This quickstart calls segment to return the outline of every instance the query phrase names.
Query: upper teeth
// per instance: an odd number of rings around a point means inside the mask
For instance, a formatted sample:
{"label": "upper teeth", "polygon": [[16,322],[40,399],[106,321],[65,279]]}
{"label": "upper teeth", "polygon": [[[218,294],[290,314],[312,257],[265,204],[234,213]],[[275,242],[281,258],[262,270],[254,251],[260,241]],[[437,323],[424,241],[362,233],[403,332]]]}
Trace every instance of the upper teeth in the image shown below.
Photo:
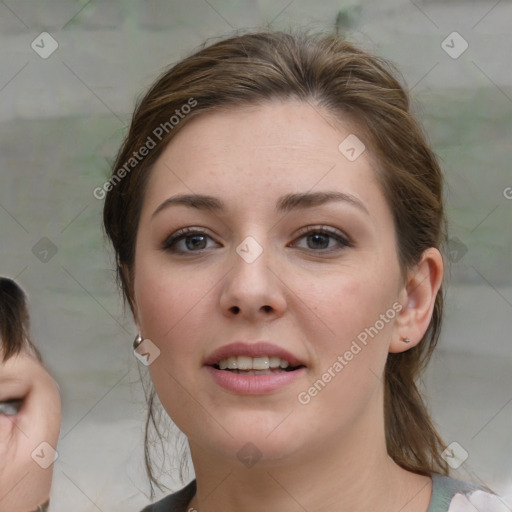
{"label": "upper teeth", "polygon": [[247,356],[238,356],[236,357],[231,357],[220,360],[218,364],[220,369],[257,370],[265,370],[271,368],[281,368],[285,369],[289,366],[289,362],[278,357],[271,357],[265,356],[252,358]]}

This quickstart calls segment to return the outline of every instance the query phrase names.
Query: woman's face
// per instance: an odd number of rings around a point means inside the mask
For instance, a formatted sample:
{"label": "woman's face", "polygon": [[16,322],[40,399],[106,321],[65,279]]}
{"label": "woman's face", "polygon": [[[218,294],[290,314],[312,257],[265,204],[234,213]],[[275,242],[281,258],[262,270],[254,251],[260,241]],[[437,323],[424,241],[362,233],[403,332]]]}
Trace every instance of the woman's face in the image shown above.
{"label": "woman's face", "polygon": [[[189,439],[193,449],[200,449],[221,459],[242,457],[249,441],[269,460],[327,449],[357,430],[366,436],[382,428],[382,375],[391,340],[397,337],[396,317],[404,302],[392,215],[381,191],[366,151],[354,160],[361,146],[339,145],[352,132],[329,124],[325,112],[296,101],[279,102],[202,115],[191,121],[170,143],[152,170],[142,209],[136,247],[134,289],[135,316],[141,334],[161,351],[149,367],[153,383],[166,411]],[[270,369],[270,374],[247,374],[247,369],[287,364],[296,370]]]}
{"label": "woman's face", "polygon": [[7,512],[26,512],[35,510],[49,499],[54,457],[60,429],[61,417],[61,400],[56,383],[36,357],[27,349],[5,361],[0,357],[0,510]]}

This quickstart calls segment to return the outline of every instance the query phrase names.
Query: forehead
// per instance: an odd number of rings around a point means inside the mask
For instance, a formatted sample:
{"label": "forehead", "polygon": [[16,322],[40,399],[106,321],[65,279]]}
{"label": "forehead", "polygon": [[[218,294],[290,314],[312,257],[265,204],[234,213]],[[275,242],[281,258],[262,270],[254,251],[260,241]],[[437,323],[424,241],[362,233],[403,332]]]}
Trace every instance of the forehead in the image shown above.
{"label": "forehead", "polygon": [[318,107],[294,100],[284,101],[277,100],[259,105],[245,106],[226,110],[205,112],[188,122],[169,144],[155,164],[148,185],[145,203],[155,204],[163,200],[173,191],[180,193],[206,193],[225,196],[233,200],[233,193],[245,190],[253,199],[293,192],[303,192],[318,189],[335,189],[356,195],[366,202],[375,202],[378,196],[384,202],[368,150],[364,150],[358,158],[347,158],[345,139],[360,144],[355,150],[361,151],[363,137],[348,119],[339,119],[335,122],[333,116]]}

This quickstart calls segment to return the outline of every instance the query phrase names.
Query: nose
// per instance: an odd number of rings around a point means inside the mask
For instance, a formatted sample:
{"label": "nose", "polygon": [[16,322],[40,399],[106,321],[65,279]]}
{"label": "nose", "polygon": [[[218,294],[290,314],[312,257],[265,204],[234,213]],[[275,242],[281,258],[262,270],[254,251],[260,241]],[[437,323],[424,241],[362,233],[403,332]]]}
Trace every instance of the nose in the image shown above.
{"label": "nose", "polygon": [[281,317],[287,309],[286,287],[280,277],[276,268],[271,268],[271,263],[268,251],[264,250],[254,261],[244,258],[237,253],[234,254],[233,267],[227,274],[220,295],[220,307],[224,315],[230,318],[239,317],[251,321],[269,321]]}

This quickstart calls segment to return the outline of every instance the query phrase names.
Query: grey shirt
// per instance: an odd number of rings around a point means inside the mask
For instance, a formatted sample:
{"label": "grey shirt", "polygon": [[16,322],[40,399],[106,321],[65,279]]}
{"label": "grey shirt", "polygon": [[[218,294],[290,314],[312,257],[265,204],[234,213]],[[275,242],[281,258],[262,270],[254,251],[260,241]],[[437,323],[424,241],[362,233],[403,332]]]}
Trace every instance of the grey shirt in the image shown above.
{"label": "grey shirt", "polygon": [[[427,512],[451,512],[450,507],[458,512],[472,512],[480,510],[487,512],[500,511],[503,505],[500,499],[487,488],[477,485],[434,473],[432,474],[433,486],[431,501]],[[196,491],[196,481],[192,480],[186,487],[154,504],[145,508],[142,512],[195,512],[193,508],[189,511],[188,506]]]}

